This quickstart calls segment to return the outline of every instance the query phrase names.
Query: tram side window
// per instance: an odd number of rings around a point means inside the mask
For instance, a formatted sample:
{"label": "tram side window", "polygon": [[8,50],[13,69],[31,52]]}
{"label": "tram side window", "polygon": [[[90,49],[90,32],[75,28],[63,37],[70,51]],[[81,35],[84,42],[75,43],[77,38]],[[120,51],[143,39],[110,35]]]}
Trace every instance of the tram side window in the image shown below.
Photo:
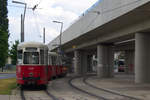
{"label": "tram side window", "polygon": [[52,59],[50,55],[49,56],[49,65],[52,65]]}
{"label": "tram side window", "polygon": [[45,50],[45,63],[47,66],[48,62],[48,50]]}
{"label": "tram side window", "polygon": [[40,60],[41,64],[44,64],[44,50],[40,50]]}
{"label": "tram side window", "polygon": [[19,50],[18,53],[17,58],[17,62],[18,64],[22,64],[22,57],[23,53],[22,55],[22,50]]}
{"label": "tram side window", "polygon": [[57,59],[55,55],[54,57],[54,62],[56,66],[57,64],[57,60],[56,62]]}
{"label": "tram side window", "polygon": [[24,52],[24,64],[39,64],[39,53],[37,52]]}
{"label": "tram side window", "polygon": [[51,56],[52,61],[52,65],[56,65],[56,57],[55,56]]}
{"label": "tram side window", "polygon": [[52,65],[54,65],[54,57],[52,56],[51,55]]}

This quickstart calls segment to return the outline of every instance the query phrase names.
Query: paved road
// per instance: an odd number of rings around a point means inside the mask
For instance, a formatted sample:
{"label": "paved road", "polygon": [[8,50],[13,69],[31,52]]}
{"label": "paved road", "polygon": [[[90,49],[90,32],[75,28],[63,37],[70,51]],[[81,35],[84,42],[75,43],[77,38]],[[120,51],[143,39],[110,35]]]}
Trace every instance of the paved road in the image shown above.
{"label": "paved road", "polygon": [[13,73],[9,74],[0,73],[0,79],[3,79],[14,78],[16,77],[16,74],[15,73],[11,74]]}

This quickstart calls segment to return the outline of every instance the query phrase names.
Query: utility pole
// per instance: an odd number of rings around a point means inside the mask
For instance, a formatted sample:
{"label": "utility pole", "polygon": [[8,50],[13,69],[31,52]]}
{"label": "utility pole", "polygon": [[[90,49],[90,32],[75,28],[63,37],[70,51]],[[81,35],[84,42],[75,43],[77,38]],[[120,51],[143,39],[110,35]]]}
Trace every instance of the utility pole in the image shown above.
{"label": "utility pole", "polygon": [[43,29],[43,42],[45,45],[45,26]]}
{"label": "utility pole", "polygon": [[22,43],[22,23],[23,25],[22,18],[22,13],[21,15],[21,26],[20,35],[20,39]]}
{"label": "utility pole", "polygon": [[16,1],[12,1],[12,3],[20,4],[24,5],[24,14],[22,15],[21,13],[21,42],[24,42],[24,28],[25,24],[24,26],[25,22],[25,17],[27,5],[26,3]]}
{"label": "utility pole", "polygon": [[60,41],[59,45],[58,49],[59,48],[58,50],[61,55],[62,51],[62,46],[61,48],[62,44],[62,32],[63,26],[63,22],[58,21],[54,21],[52,22],[61,24],[60,34],[59,39],[59,43]]}
{"label": "utility pole", "polygon": [[20,33],[21,38],[21,42],[25,41],[24,40],[23,36],[24,38],[23,26],[23,15],[21,13],[21,35]]}

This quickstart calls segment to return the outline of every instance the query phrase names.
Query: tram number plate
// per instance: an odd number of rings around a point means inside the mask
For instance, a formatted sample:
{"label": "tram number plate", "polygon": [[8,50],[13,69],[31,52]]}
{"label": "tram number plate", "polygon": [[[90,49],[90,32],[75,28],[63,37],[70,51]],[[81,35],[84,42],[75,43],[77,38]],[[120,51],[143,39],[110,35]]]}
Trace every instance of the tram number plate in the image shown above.
{"label": "tram number plate", "polygon": [[31,84],[35,84],[35,81],[28,81],[29,86]]}

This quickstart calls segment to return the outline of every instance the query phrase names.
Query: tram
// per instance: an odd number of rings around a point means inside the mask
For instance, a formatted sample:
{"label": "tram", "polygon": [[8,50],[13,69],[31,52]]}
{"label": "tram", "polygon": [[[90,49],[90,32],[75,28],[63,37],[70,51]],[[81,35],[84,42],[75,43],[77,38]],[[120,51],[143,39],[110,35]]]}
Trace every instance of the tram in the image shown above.
{"label": "tram", "polygon": [[61,55],[60,55],[55,52],[49,52],[48,55],[48,65],[49,73],[52,79],[53,78],[66,76],[68,68],[67,70],[67,67],[65,65],[65,63],[64,65],[62,59]]}
{"label": "tram", "polygon": [[[22,85],[32,84],[41,85],[47,85],[48,83],[48,48],[45,44],[34,42],[28,42],[26,43],[22,43],[18,45],[17,52],[18,52],[17,55],[17,63],[16,70],[17,84]],[[49,77],[51,77],[50,75]]]}
{"label": "tram", "polygon": [[48,48],[46,44],[35,42],[25,42],[27,43],[22,43],[18,45],[17,50],[17,61],[16,72],[17,84],[22,86],[25,85],[33,84],[34,85],[42,85],[47,86],[49,80],[50,81],[52,78],[57,77],[66,76],[67,72],[67,68],[62,60],[62,56],[59,54],[55,52],[48,52]]}

